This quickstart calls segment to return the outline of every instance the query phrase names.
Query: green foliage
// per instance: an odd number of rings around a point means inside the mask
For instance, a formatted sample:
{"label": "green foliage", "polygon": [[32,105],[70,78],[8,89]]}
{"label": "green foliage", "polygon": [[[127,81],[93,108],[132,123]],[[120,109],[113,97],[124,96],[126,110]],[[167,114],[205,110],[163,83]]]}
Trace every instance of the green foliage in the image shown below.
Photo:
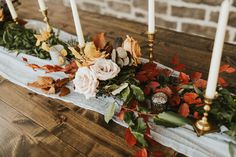
{"label": "green foliage", "polygon": [[19,53],[24,53],[32,55],[43,59],[47,59],[51,57],[50,56],[49,53],[43,50],[39,47],[35,46],[36,40],[35,36],[34,38],[35,31],[30,29],[27,29],[22,26],[16,24],[12,22],[6,22],[2,31],[0,34],[0,46],[2,46],[12,51],[16,51]]}
{"label": "green foliage", "polygon": [[183,117],[176,113],[172,112],[164,112],[160,114],[157,115],[159,116],[154,117],[154,122],[158,125],[162,125],[168,127],[178,127],[182,126],[186,124],[190,124],[192,122],[186,118]]}
{"label": "green foliage", "polygon": [[140,89],[141,88],[135,85],[131,85],[132,92],[136,99],[141,102],[144,101],[145,98],[144,95],[143,91]]}
{"label": "green foliage", "polygon": [[106,109],[106,111],[104,117],[104,118],[107,123],[111,120],[115,113],[116,107],[115,103],[111,103],[111,105],[110,103]]}

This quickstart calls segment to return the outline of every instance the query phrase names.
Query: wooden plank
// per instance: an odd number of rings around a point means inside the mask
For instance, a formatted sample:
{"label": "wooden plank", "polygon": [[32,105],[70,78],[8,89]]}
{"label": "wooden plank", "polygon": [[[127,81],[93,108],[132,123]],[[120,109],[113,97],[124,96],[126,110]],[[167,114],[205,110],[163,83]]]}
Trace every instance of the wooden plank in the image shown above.
{"label": "wooden plank", "polygon": [[78,157],[85,156],[77,150],[63,142],[58,138],[37,124],[27,117],[26,117],[12,108],[2,101],[0,99],[0,133],[1,131],[0,138],[0,156],[5,157],[22,157],[26,156],[28,157],[43,156],[54,157],[63,156]]}
{"label": "wooden plank", "polygon": [[[127,145],[123,138],[119,137],[105,129],[93,122],[88,120],[82,116],[77,114],[70,110],[63,110],[62,112],[58,112],[58,108],[61,108],[62,105],[58,104],[59,105],[51,104],[49,100],[37,95],[29,95],[27,90],[20,87],[14,85],[7,81],[0,85],[1,88],[0,93],[0,99],[15,109],[31,119],[35,122],[39,124],[43,127],[48,131],[52,133],[66,143],[70,145],[85,154],[87,154],[95,150],[95,145],[99,144],[101,149],[103,147],[109,148],[110,152],[105,153],[118,154],[123,154],[123,156],[128,156],[133,154],[138,149],[127,149]],[[10,98],[14,97],[14,99]],[[80,142],[83,141],[83,143]]]}

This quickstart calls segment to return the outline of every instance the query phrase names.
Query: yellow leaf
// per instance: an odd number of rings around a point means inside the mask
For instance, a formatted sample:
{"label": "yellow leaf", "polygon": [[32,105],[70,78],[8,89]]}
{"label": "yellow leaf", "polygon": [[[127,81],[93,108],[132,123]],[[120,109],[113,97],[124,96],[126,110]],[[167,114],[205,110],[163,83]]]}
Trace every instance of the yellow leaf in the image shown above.
{"label": "yellow leaf", "polygon": [[41,48],[46,51],[49,52],[50,50],[50,48],[46,42],[43,42]]}
{"label": "yellow leaf", "polygon": [[61,55],[65,57],[66,55],[67,57],[67,51],[64,49],[60,51]]}
{"label": "yellow leaf", "polygon": [[83,58],[80,53],[76,50],[74,49],[76,48],[70,47],[69,46],[69,51],[70,49],[72,53],[75,57],[75,58],[80,60],[83,59]]}
{"label": "yellow leaf", "polygon": [[84,49],[85,56],[90,60],[92,60],[92,61],[99,58],[104,58],[107,56],[103,53],[102,53],[96,49],[96,47],[94,43],[93,42],[89,42],[87,43],[86,44],[86,45]]}
{"label": "yellow leaf", "polygon": [[39,46],[41,42],[43,42],[47,40],[51,37],[51,33],[47,31],[43,31],[45,32],[40,32],[42,33],[38,35],[34,35],[37,40],[36,45],[37,46]]}

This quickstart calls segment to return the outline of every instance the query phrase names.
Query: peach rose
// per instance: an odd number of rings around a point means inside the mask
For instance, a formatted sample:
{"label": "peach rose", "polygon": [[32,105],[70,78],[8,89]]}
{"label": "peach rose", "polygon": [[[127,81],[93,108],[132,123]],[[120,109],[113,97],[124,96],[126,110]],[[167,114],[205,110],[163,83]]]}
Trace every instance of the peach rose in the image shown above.
{"label": "peach rose", "polygon": [[99,80],[106,80],[111,79],[117,76],[120,71],[120,69],[117,64],[112,61],[113,60],[103,59],[99,59],[95,61],[94,65],[93,65],[90,67],[91,69],[96,75]]}
{"label": "peach rose", "polygon": [[77,92],[81,94],[84,94],[87,100],[88,99],[92,97],[95,97],[97,92],[97,88],[99,84],[98,80],[94,72],[92,71],[87,67],[80,67],[76,73],[75,78],[73,81],[73,82],[75,86],[75,92]]}

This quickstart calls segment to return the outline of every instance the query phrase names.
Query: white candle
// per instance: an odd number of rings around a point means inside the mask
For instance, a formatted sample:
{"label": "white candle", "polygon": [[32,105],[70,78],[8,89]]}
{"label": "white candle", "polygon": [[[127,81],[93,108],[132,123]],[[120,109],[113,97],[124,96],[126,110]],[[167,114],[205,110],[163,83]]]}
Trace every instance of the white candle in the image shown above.
{"label": "white candle", "polygon": [[77,36],[79,44],[80,47],[84,47],[85,46],[85,42],[83,34],[81,25],[79,16],[76,3],[75,4],[75,0],[70,0],[72,11],[74,21],[76,29]]}
{"label": "white candle", "polygon": [[220,66],[223,48],[226,30],[229,15],[230,5],[230,0],[224,0],[221,6],[221,8],[218,23],[215,39],[212,56],[211,60],[210,69],[208,77],[208,81],[206,91],[206,95],[205,93],[206,98],[213,99],[215,95],[218,79]]}
{"label": "white candle", "polygon": [[151,33],[155,33],[155,0],[149,0],[148,3],[148,33],[153,34]]}
{"label": "white candle", "polygon": [[18,17],[14,7],[11,0],[6,0],[6,2],[12,17],[12,19],[16,19]]}
{"label": "white candle", "polygon": [[39,5],[40,9],[40,11],[44,11],[48,9],[47,8],[44,0],[38,0]]}

